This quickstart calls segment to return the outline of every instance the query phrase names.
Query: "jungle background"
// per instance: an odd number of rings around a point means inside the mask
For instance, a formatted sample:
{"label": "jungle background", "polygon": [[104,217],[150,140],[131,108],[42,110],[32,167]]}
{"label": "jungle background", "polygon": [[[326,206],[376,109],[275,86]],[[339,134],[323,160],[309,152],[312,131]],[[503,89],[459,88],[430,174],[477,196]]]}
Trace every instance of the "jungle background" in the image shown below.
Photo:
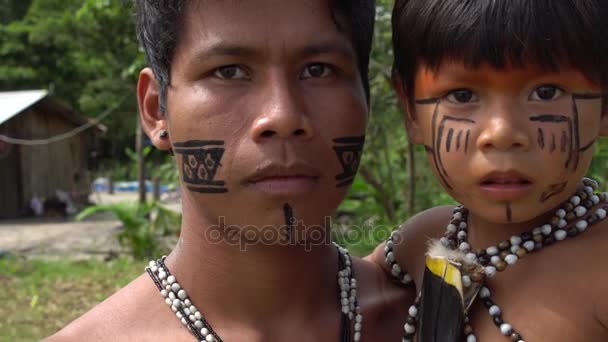
{"label": "jungle background", "polygon": [[[112,113],[101,122],[112,132],[104,137],[93,161],[93,174],[115,180],[132,180],[138,177],[136,146],[137,136],[136,81],[139,70],[146,64],[136,42],[130,1],[121,0],[0,0],[0,91],[31,89],[46,89],[84,115],[94,117],[112,107]],[[32,259],[8,253],[0,256],[0,330],[0,341],[35,341],[59,329],[141,273],[148,257],[167,249],[157,241],[157,236],[170,234],[178,227],[179,217],[167,212],[149,198],[145,205],[119,204],[89,209],[81,216],[86,216],[98,211],[107,211],[117,216],[123,224],[123,230],[118,237],[131,253],[106,260]],[[372,105],[366,143],[358,175],[346,200],[340,207],[334,220],[334,238],[357,255],[364,255],[385,238],[399,224],[415,213],[433,206],[452,202],[432,175],[423,150],[408,143],[396,99],[390,84],[392,58],[390,21],[392,0],[377,0],[377,17],[374,46],[370,68]],[[169,155],[146,145],[143,149],[143,171],[147,179],[154,178],[165,184],[177,184],[177,173]],[[608,174],[608,142],[603,140],[598,143],[590,174],[604,185]],[[153,223],[148,219],[152,211],[157,219]]]}

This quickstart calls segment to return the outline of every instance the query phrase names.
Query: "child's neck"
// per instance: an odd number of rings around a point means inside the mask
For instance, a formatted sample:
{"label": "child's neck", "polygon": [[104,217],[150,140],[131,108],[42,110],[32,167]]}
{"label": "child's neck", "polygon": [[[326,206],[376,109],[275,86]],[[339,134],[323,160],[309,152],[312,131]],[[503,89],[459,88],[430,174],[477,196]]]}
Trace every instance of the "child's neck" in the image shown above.
{"label": "child's neck", "polygon": [[474,213],[469,211],[468,217],[469,237],[469,241],[475,250],[481,248],[486,248],[495,245],[501,241],[507,240],[514,235],[519,235],[524,232],[531,232],[534,228],[542,225],[548,222],[550,218],[554,215],[554,211],[549,211],[529,221],[517,223],[499,223],[491,222]]}

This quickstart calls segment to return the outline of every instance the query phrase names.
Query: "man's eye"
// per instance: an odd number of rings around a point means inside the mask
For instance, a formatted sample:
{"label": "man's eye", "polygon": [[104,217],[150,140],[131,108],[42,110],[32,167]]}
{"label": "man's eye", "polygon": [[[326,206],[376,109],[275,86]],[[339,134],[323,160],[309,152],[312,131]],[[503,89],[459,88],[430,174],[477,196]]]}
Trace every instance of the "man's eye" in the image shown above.
{"label": "man's eye", "polygon": [[321,63],[312,63],[314,64],[307,65],[304,70],[301,77],[302,79],[313,78],[317,78],[326,77],[331,74],[331,69],[328,65]]}
{"label": "man's eye", "polygon": [[223,66],[218,68],[213,72],[214,76],[219,78],[228,80],[235,79],[243,79],[247,78],[247,74],[242,68],[237,65],[229,65],[227,66]]}
{"label": "man's eye", "polygon": [[458,90],[454,90],[447,94],[446,98],[449,102],[456,103],[465,103],[476,102],[478,99],[476,94],[472,91],[468,89],[456,89]]}
{"label": "man's eye", "polygon": [[535,89],[532,93],[529,98],[530,100],[539,101],[548,101],[553,100],[558,98],[562,95],[564,91],[560,88],[556,86],[552,85],[541,85]]}

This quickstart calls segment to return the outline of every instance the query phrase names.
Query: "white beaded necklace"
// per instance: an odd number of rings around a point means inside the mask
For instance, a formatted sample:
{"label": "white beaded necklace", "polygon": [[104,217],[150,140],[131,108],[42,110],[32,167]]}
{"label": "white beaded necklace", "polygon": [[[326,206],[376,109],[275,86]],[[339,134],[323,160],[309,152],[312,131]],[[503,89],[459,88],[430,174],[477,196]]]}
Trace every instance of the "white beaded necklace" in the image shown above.
{"label": "white beaded necklace", "polygon": [[[164,263],[165,255],[161,259],[149,262],[145,269],[159,290],[166,303],[185,327],[200,341],[213,342],[222,342],[222,340],[197,308],[188,297],[186,292],[177,281]],[[351,333],[350,328],[354,321],[352,341],[359,342],[361,338],[363,316],[357,300],[357,282],[355,278],[353,266],[348,250],[334,243],[339,255],[338,262],[339,266],[338,277],[339,292],[341,308],[341,331],[340,342],[351,342]]]}
{"label": "white beaded necklace", "polygon": [[[570,237],[574,237],[583,232],[590,226],[606,218],[608,211],[608,193],[595,193],[598,187],[598,182],[586,177],[582,181],[583,186],[559,208],[549,222],[530,231],[512,237],[493,246],[473,252],[468,240],[467,209],[461,206],[455,208],[452,218],[446,229],[446,233],[440,240],[443,245],[451,249],[457,249],[466,254],[466,258],[471,262],[483,266],[484,274],[474,274],[475,280],[466,274],[462,276],[463,287],[469,287],[474,283],[482,283],[479,296],[503,336],[517,342],[524,342],[524,338],[511,325],[502,319],[502,310],[491,298],[491,292],[484,278],[491,278],[528,254],[534,252]],[[393,238],[397,232],[393,232],[387,241],[385,248],[385,260],[396,280],[405,285],[413,284],[411,276],[402,270],[395,260],[393,249],[394,245]],[[408,310],[408,317],[404,326],[404,333],[403,342],[412,342],[416,332],[421,294],[419,294],[414,303]],[[476,342],[477,339],[469,322],[468,313],[465,314],[464,334],[467,342]],[[592,213],[588,214],[591,209],[601,203],[605,203]]]}

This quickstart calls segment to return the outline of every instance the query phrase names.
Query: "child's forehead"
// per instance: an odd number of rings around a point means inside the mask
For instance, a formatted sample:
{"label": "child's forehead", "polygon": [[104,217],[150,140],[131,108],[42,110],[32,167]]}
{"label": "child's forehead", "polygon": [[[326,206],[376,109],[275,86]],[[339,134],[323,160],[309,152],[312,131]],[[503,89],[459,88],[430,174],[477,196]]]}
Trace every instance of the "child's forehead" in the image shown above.
{"label": "child's forehead", "polygon": [[416,93],[428,87],[447,86],[459,83],[464,85],[471,84],[482,86],[500,85],[505,86],[523,86],[530,83],[545,82],[579,89],[600,90],[599,86],[587,78],[585,74],[579,69],[564,65],[555,70],[533,64],[527,65],[508,65],[498,68],[487,63],[482,63],[474,66],[468,65],[462,61],[448,60],[436,66],[431,66],[423,62],[418,66],[415,81]]}

